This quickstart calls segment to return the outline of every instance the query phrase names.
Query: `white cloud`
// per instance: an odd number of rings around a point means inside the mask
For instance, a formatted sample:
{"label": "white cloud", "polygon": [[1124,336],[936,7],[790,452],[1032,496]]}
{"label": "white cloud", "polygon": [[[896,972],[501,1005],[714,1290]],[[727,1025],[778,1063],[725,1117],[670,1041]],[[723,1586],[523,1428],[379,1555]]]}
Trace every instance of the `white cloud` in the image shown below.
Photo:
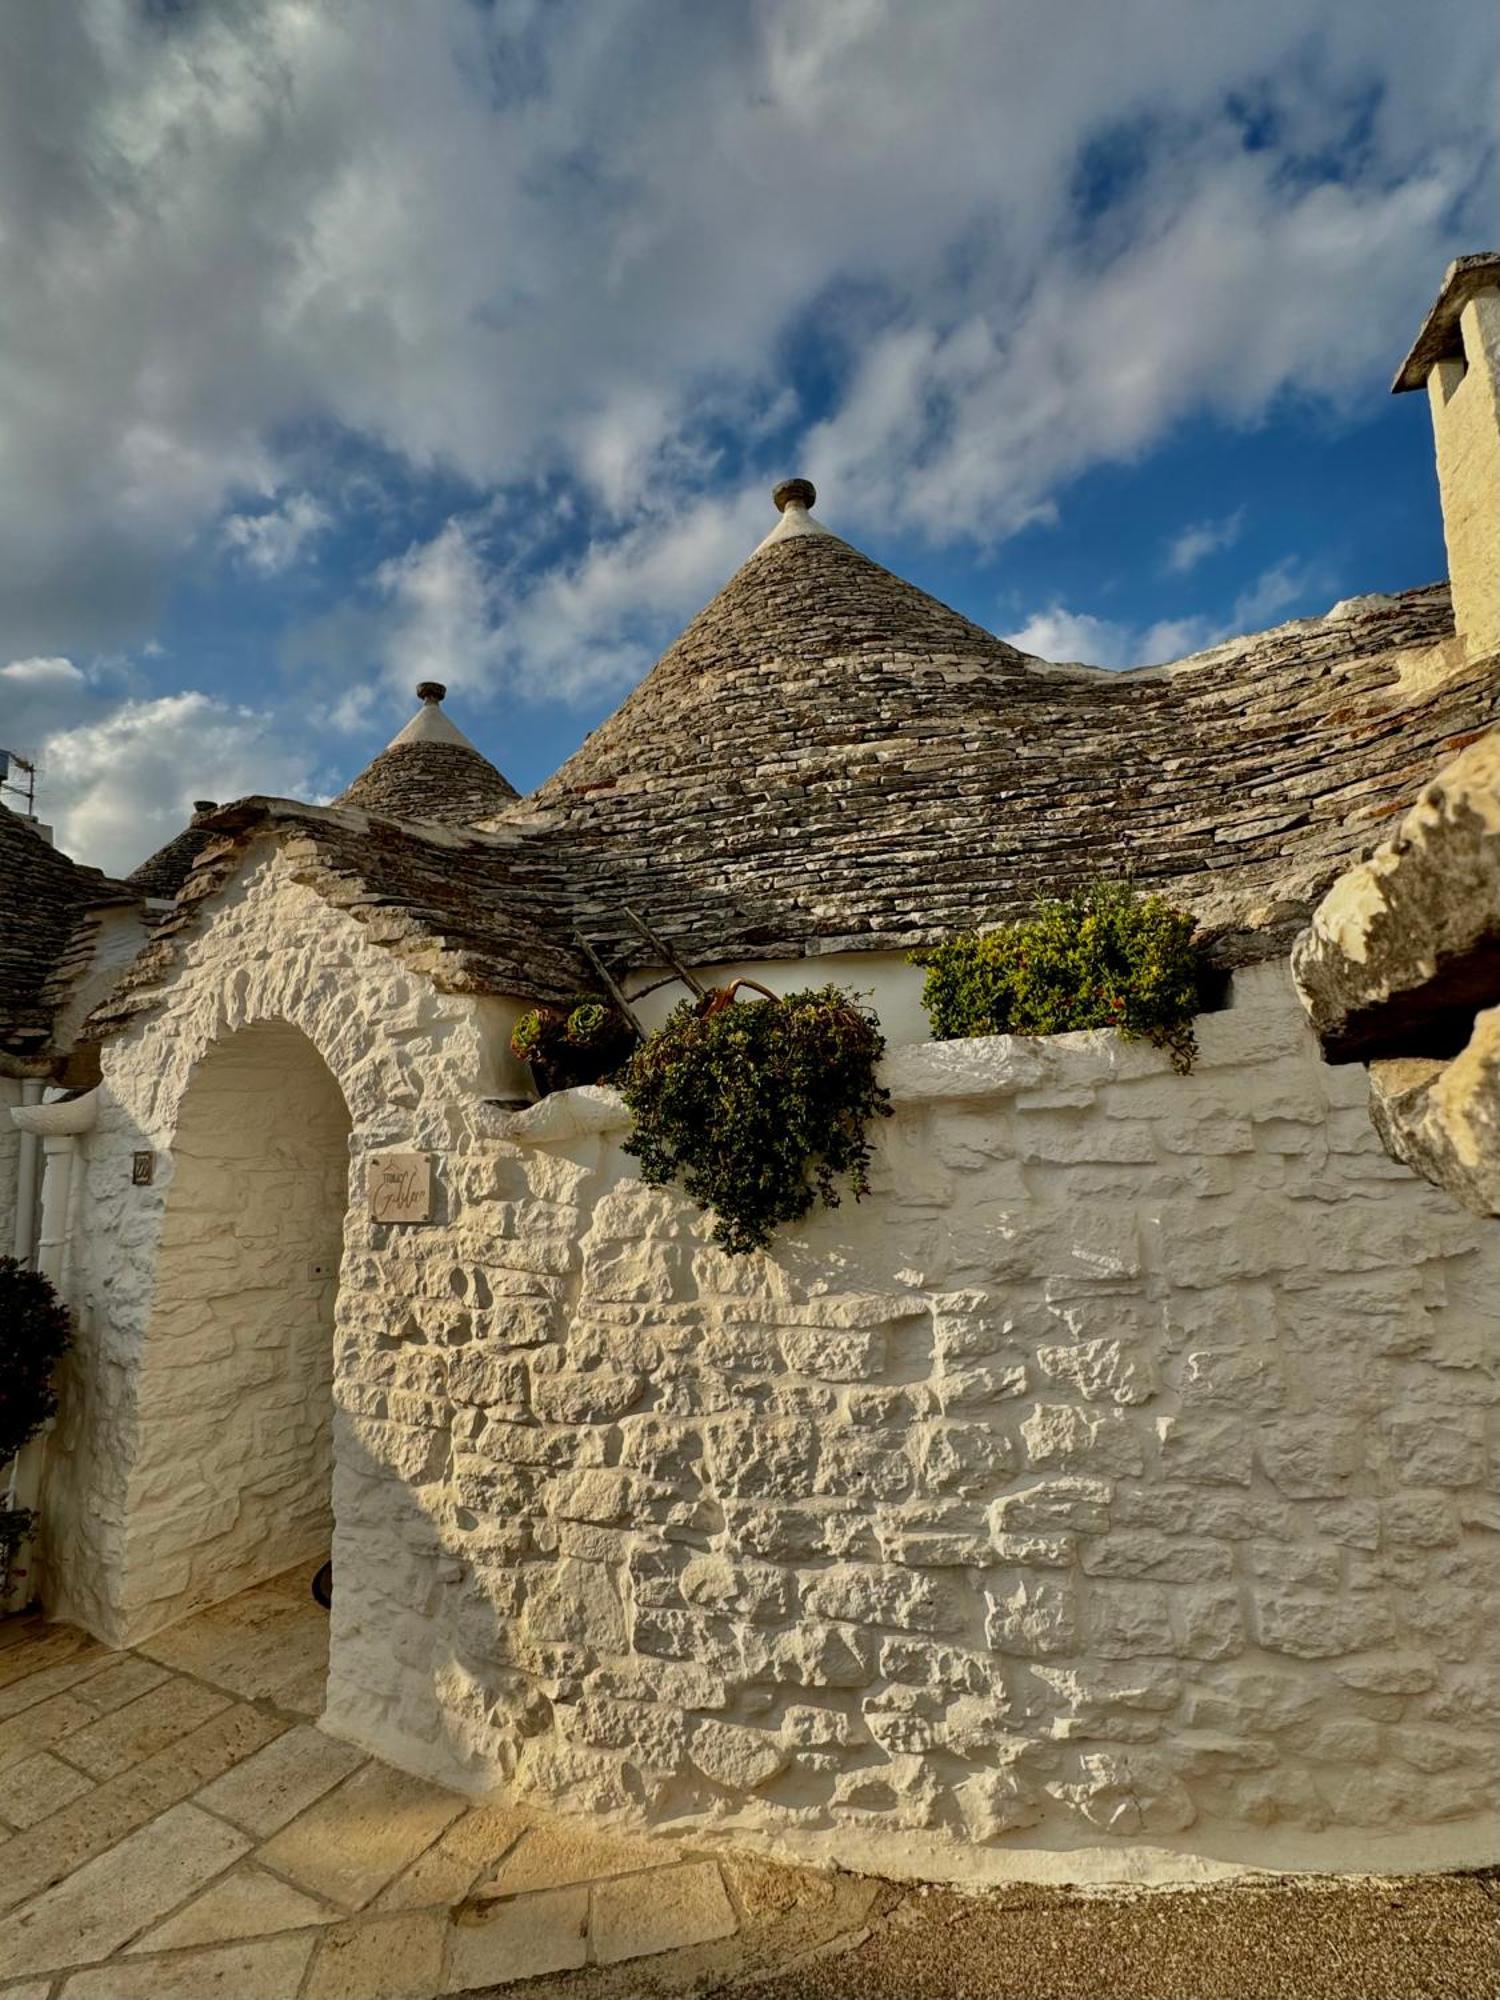
{"label": "white cloud", "polygon": [[247,567],[268,578],[292,566],[304,553],[308,544],[334,524],[332,514],[309,494],[294,491],[278,505],[258,514],[236,513],[227,517],[221,528],[221,544]]}
{"label": "white cloud", "polygon": [[1204,560],[1233,546],[1238,542],[1244,525],[1244,509],[1240,508],[1225,516],[1201,521],[1187,526],[1169,540],[1164,566],[1170,573],[1181,574],[1189,572]]}
{"label": "white cloud", "polygon": [[1104,618],[1055,603],[1031,615],[1021,628],[1005,635],[1009,643],[1046,661],[1117,668],[1170,663],[1233,639],[1269,628],[1300,602],[1305,610],[1292,615],[1310,615],[1306,608],[1321,596],[1331,599],[1334,586],[1327,572],[1289,557],[1267,568],[1236,598],[1226,617],[1191,615],[1142,625]]}
{"label": "white cloud", "polygon": [[267,715],[190,691],[158,698],[125,700],[94,721],[51,729],[37,745],[37,812],[54,826],[58,845],[76,858],[118,874],[126,872],[185,825],[195,798],[228,800],[255,792],[306,798],[317,796],[315,761],[306,744],[288,735]]}
{"label": "white cloud", "polygon": [[1127,624],[1072,610],[1056,602],[1046,609],[1033,614],[1021,628],[1004,636],[1012,645],[1043,660],[1062,663],[1078,663],[1115,668],[1134,664],[1138,633]]}
{"label": "white cloud", "polygon": [[[878,0],[834,8],[771,0],[753,9],[635,0],[610,8],[477,8],[468,0],[383,0],[378,35],[356,9],[274,0],[252,7],[141,8],[134,0],[55,0],[15,11],[0,95],[0,610],[13,650],[53,653],[132,643],[185,545],[234,508],[231,546],[271,574],[308,542],[285,511],[245,514],[235,496],[319,485],[319,440],[346,436],[492,494],[571,486],[589,515],[595,545],[523,598],[519,628],[479,656],[502,672],[524,636],[535,673],[557,658],[550,608],[603,660],[605,613],[648,618],[668,600],[680,568],[651,536],[663,468],[673,471],[681,516],[723,495],[725,436],[777,454],[745,473],[745,492],[779,469],[807,471],[845,528],[986,541],[1050,513],[1062,484],[1096,461],[1131,457],[1198,410],[1247,421],[1288,392],[1334,407],[1380,390],[1452,251],[1483,234],[1496,22],[1489,0],[1458,0],[1441,34],[1419,10],[1301,0],[1101,7],[1091,0],[948,0],[937,10]],[[1102,214],[1080,195],[1089,161],[1124,131],[1140,141]],[[808,424],[789,357],[816,327],[831,405]],[[1258,144],[1242,145],[1235,106],[1251,104]],[[466,629],[430,606],[436,645]]]}

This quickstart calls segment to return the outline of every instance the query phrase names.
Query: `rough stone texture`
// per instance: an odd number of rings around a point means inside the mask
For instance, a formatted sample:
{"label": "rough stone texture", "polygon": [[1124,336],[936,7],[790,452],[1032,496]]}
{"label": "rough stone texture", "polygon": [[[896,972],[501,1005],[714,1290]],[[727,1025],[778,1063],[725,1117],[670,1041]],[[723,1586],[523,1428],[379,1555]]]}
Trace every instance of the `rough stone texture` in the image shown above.
{"label": "rough stone texture", "polygon": [[1426,789],[1392,841],[1339,881],[1320,905],[1292,957],[1298,989],[1330,1060],[1373,1059],[1371,1108],[1387,1151],[1482,1214],[1500,1213],[1500,928],[1500,737],[1499,730],[1474,743]]}
{"label": "rough stone texture", "polygon": [[90,910],[114,904],[137,905],[140,892],[79,864],[53,847],[29,822],[0,803],[0,880],[4,893],[4,920],[0,924],[0,1070],[25,1071],[46,1061],[56,1003],[53,981],[79,932],[90,930]]}
{"label": "rough stone texture", "polygon": [[430,820],[463,827],[500,811],[518,798],[515,789],[483,755],[467,744],[419,741],[394,744],[379,754],[339,796],[336,803],[404,820]]}
{"label": "rough stone texture", "polygon": [[1331,1061],[1408,1056],[1449,1057],[1462,1047],[1476,1009],[1500,1002],[1500,734],[1497,729],[1472,744],[1423,790],[1394,837],[1337,882],[1319,905],[1293,953],[1293,973],[1310,1018]]}
{"label": "rough stone texture", "polygon": [[[105,1105],[88,1150],[81,1397],[71,1397],[53,1511],[68,1607],[115,1637],[177,1587],[137,1535],[171,1499],[124,1485],[148,1440],[134,1387],[151,1340],[152,1263],[175,1172],[166,1159],[207,1049],[256,1018],[285,1019],[319,1048],[349,1108],[356,1191],[370,1150],[431,1149],[438,1196],[433,1224],[375,1227],[356,1198],[347,1217],[334,1342],[336,1591],[327,1726],[419,1774],[639,1826],[731,1831],[939,1874],[964,1848],[1128,1843],[1340,1862],[1392,1837],[1482,1841],[1500,1687],[1481,1639],[1493,1610],[1491,1450],[1500,1239],[1384,1155],[1369,1122],[1363,1073],[1324,1067],[1282,964],[1238,973],[1231,1009],[1200,1020],[1200,1066],[1179,1079],[1158,1051],[1102,1035],[892,1052],[897,1115],[879,1130],[871,1200],[817,1216],[762,1257],[726,1259],[688,1203],[641,1187],[610,1131],[562,1129],[549,1144],[516,1144],[491,1108],[505,1018],[479,999],[433,993],[270,855],[193,936],[164,1007],[106,1048]],[[127,1156],[143,1142],[163,1149],[159,1185],[131,1188]]]}
{"label": "rough stone texture", "polygon": [[1450,1063],[1411,1061],[1376,1062],[1371,1068],[1371,1110],[1375,1125],[1390,1155],[1457,1197],[1466,1207],[1481,1215],[1500,1215],[1500,1008],[1489,1008],[1477,1016],[1466,1049]]}

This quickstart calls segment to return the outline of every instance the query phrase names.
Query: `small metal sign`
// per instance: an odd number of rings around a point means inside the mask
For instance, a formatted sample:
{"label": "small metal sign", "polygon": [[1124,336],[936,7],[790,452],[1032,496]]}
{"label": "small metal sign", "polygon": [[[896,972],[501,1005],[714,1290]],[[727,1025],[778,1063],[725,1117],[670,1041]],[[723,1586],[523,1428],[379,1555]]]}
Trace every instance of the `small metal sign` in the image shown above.
{"label": "small metal sign", "polygon": [[147,1186],[153,1184],[156,1155],[154,1151],[135,1151],[132,1156],[132,1184],[136,1186]]}
{"label": "small metal sign", "polygon": [[421,1223],[431,1220],[432,1182],[432,1155],[425,1153],[392,1153],[373,1157],[369,1162],[368,1196],[371,1219],[378,1223]]}

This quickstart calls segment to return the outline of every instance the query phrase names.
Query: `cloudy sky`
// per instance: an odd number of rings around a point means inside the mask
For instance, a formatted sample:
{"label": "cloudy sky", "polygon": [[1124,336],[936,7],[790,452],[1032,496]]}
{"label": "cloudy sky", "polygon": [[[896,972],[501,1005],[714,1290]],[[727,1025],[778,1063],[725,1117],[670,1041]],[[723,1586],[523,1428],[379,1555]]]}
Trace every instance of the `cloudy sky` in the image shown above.
{"label": "cloudy sky", "polygon": [[448,681],[452,713],[523,791],[554,769],[772,524],[768,487],[793,471],[816,480],[824,522],[988,626],[1047,656],[1130,665],[1443,573],[1424,400],[1385,392],[1449,257],[1495,238],[1497,8],[1483,0],[621,0],[7,0],[0,12],[0,745],[39,756],[42,809],[75,854],[123,870],[176,828],[191,798],[261,791],[328,797],[400,726],[420,676]]}

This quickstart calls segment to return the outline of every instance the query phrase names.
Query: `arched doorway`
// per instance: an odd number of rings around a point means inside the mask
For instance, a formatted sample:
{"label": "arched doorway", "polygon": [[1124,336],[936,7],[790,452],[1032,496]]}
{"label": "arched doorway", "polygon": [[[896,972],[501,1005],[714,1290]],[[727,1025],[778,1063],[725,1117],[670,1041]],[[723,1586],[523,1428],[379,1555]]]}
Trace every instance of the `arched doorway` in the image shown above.
{"label": "arched doorway", "polygon": [[263,1020],[217,1042],[197,1064],[182,1101],[172,1149],[172,1174],[156,1261],[154,1302],[137,1391],[138,1441],[127,1512],[126,1589],[136,1629],[158,1628],[305,1562],[310,1572],[328,1553],[331,1535],[331,1391],[334,1312],[347,1197],[349,1118],[340,1090],[309,1039],[285,1022]]}

